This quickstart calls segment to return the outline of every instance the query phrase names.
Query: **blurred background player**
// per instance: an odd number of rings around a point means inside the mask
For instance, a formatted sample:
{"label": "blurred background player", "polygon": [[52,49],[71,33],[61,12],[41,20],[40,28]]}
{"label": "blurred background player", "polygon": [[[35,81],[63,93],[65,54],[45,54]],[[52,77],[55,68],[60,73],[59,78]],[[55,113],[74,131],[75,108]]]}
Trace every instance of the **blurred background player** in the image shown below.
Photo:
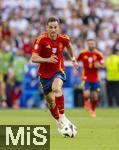
{"label": "blurred background player", "polygon": [[62,90],[63,83],[66,79],[64,68],[63,51],[65,47],[66,47],[72,61],[75,67],[77,68],[77,63],[75,59],[75,57],[73,57],[72,48],[72,46],[69,38],[67,35],[63,35],[59,34],[59,20],[55,17],[50,17],[48,18],[46,28],[47,32],[41,35],[37,38],[36,38],[33,49],[32,57],[32,61],[39,64],[38,76],[40,77],[40,81],[44,91],[48,105],[50,111],[53,117],[57,120],[59,127],[62,127],[62,125],[65,125],[69,120],[65,117],[64,112],[64,98]]}
{"label": "blurred background player", "polygon": [[[104,67],[104,62],[102,53],[97,50],[96,48],[96,44],[95,40],[91,39],[88,39],[87,42],[88,49],[84,50],[82,50],[77,59],[77,60],[82,62],[83,63],[82,78],[82,82],[84,82],[84,88],[83,92],[84,100],[84,106],[87,112],[89,112],[89,115],[92,117],[96,117],[95,109],[99,101],[99,98],[98,93],[100,90],[100,88],[98,76],[98,68],[100,67]],[[90,99],[92,96],[92,102],[90,105]]]}

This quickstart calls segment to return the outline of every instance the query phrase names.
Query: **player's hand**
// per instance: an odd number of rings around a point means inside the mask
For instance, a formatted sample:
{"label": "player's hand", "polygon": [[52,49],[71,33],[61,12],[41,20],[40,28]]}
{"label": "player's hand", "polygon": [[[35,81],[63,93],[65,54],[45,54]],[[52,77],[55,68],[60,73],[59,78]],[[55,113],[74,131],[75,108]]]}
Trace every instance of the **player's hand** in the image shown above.
{"label": "player's hand", "polygon": [[51,57],[47,59],[47,62],[50,63],[57,63],[58,61],[58,57],[55,55],[51,55]]}
{"label": "player's hand", "polygon": [[99,68],[100,67],[100,63],[96,61],[95,63],[94,61],[94,66],[95,68]]}
{"label": "player's hand", "polygon": [[78,70],[78,63],[75,59],[75,61],[73,61],[73,64],[76,70]]}
{"label": "player's hand", "polygon": [[78,68],[78,63],[75,57],[72,57],[71,59],[74,66],[77,71]]}

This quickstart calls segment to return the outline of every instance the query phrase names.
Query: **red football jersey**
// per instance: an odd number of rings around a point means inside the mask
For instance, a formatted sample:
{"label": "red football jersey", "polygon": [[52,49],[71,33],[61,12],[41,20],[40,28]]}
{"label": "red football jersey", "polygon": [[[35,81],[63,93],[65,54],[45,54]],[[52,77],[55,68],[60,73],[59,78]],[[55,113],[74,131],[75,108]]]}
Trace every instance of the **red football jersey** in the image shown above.
{"label": "red football jersey", "polygon": [[49,63],[45,62],[46,63],[40,63],[39,66],[38,75],[43,78],[50,78],[56,73],[60,71],[64,72],[64,66],[63,51],[65,47],[69,45],[70,40],[68,36],[66,35],[62,35],[60,34],[58,35],[56,40],[53,40],[48,37],[48,33],[45,33],[43,34],[36,39],[33,47],[33,52],[38,54],[40,56],[44,58],[48,58],[55,54],[58,58],[58,62],[54,64],[53,63]]}
{"label": "red football jersey", "polygon": [[82,75],[82,79],[86,80],[90,82],[94,82],[98,81],[98,67],[97,69],[94,65],[95,62],[104,63],[103,56],[103,54],[97,50],[92,51],[92,52],[88,50],[82,50],[77,59],[77,61],[81,61],[83,64]]}

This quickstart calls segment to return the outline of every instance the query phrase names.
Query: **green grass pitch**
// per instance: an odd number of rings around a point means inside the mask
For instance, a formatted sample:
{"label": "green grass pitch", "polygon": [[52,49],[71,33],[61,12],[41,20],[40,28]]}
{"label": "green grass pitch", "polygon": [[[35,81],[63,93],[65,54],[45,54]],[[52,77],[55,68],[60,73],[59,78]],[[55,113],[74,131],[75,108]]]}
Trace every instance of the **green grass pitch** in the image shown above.
{"label": "green grass pitch", "polygon": [[97,109],[97,116],[96,118],[92,118],[88,117],[88,114],[83,110],[85,109],[78,108],[76,109],[67,109],[66,112],[67,117],[77,126],[78,130],[78,135],[74,138],[64,138],[57,132],[57,128],[54,120],[47,109],[43,110],[37,109],[30,109],[10,110],[0,110],[0,125],[19,124],[17,125],[26,124],[24,125],[30,124],[34,125],[41,124],[50,125],[51,131],[51,145],[50,149],[53,150],[119,150],[119,110],[118,108],[110,109],[100,109],[102,108]]}

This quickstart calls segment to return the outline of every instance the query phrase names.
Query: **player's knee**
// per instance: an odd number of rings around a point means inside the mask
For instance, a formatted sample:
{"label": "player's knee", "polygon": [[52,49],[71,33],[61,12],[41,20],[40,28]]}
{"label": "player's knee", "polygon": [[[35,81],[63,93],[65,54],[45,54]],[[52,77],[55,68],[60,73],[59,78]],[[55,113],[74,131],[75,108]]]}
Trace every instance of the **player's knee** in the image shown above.
{"label": "player's knee", "polygon": [[93,92],[92,95],[92,97],[94,100],[98,100],[99,96],[98,92]]}
{"label": "player's knee", "polygon": [[83,95],[85,99],[89,98],[90,97],[90,93],[89,92],[85,92]]}
{"label": "player's knee", "polygon": [[62,89],[57,87],[52,89],[55,94],[56,97],[58,97],[62,95]]}

